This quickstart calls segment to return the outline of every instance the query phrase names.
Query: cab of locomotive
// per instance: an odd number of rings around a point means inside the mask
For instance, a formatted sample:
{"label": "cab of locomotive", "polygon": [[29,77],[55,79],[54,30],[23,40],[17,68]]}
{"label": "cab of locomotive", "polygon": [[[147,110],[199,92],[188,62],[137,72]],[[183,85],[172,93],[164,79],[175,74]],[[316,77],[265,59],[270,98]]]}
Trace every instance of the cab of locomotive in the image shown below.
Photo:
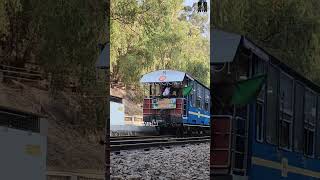
{"label": "cab of locomotive", "polygon": [[143,81],[144,90],[143,111],[143,120],[146,125],[155,126],[160,126],[173,127],[178,126],[183,124],[183,118],[186,114],[186,108],[187,98],[183,93],[188,86],[190,79],[185,76],[186,75],[180,76],[182,72],[176,71],[164,70],[166,71],[158,71],[147,74],[144,77],[145,81]]}

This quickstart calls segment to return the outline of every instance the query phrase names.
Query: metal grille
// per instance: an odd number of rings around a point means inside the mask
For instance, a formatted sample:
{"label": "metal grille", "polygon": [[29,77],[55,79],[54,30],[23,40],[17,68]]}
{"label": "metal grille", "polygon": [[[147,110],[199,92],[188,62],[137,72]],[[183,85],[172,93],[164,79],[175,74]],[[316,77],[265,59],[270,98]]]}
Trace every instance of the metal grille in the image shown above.
{"label": "metal grille", "polygon": [[0,111],[0,126],[3,126],[11,128],[17,129],[34,132],[40,132],[40,121],[38,117],[32,116],[26,116],[9,113],[2,111]]}

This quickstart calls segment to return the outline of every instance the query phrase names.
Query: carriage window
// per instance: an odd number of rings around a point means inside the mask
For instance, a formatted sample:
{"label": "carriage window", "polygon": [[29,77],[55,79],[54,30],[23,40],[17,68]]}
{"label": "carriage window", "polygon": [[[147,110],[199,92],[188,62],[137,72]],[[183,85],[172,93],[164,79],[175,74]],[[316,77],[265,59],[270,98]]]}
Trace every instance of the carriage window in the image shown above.
{"label": "carriage window", "polygon": [[209,96],[209,92],[206,88],[205,91],[205,107],[204,107],[206,111],[210,111],[209,107],[209,103],[210,99]]}
{"label": "carriage window", "polygon": [[305,94],[305,98],[304,115],[304,154],[312,156],[314,153],[314,143],[315,130],[316,110],[316,97],[314,93],[310,90],[307,90]]}
{"label": "carriage window", "polygon": [[266,121],[266,141],[271,144],[277,144],[278,140],[277,131],[277,125],[278,119],[277,121],[278,115],[278,90],[279,72],[277,68],[271,65],[270,65],[268,69],[267,91],[267,113],[268,115]]}
{"label": "carriage window", "polygon": [[196,95],[197,93],[196,100],[196,107],[198,108],[202,108],[201,105],[202,93],[201,89],[202,91],[202,89],[200,84],[197,84],[197,91]]}
{"label": "carriage window", "polygon": [[304,131],[303,130],[304,123],[303,119],[304,115],[303,116],[304,110],[304,92],[305,94],[304,86],[301,84],[297,82],[295,84],[295,98],[294,103],[295,101],[294,110],[294,150],[297,152],[303,152],[303,141],[304,143],[303,135]]}
{"label": "carriage window", "polygon": [[196,90],[195,92],[196,88],[196,84],[192,81],[188,84],[191,85],[193,86],[191,87],[193,87],[189,97],[189,99],[191,106],[193,106],[194,108],[195,104],[194,101],[195,103]]}
{"label": "carriage window", "polygon": [[280,98],[279,100],[280,104],[279,108],[280,112],[279,117],[280,122],[279,120],[280,143],[280,147],[286,148],[287,149],[291,149],[292,133],[292,129],[293,109],[293,79],[283,73],[281,73],[280,78]]}
{"label": "carriage window", "polygon": [[[256,104],[256,118],[255,116],[256,124],[256,140],[260,142],[263,142],[264,136],[264,126],[265,108],[265,100],[266,86],[264,85],[261,90],[258,96]],[[255,55],[253,55],[254,63],[254,74],[256,75],[265,73],[266,69],[265,67],[265,63],[263,60],[259,59],[259,57]]]}

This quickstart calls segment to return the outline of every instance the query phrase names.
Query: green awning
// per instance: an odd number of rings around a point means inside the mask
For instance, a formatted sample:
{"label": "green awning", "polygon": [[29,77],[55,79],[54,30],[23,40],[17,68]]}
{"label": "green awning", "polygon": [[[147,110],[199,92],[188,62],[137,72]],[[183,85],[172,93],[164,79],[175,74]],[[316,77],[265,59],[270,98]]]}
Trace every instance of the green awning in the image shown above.
{"label": "green awning", "polygon": [[240,81],[236,84],[234,92],[232,97],[231,104],[234,105],[245,105],[249,103],[257,97],[266,79],[266,75],[264,73],[263,75],[259,75],[250,79],[246,80]]}
{"label": "green awning", "polygon": [[183,96],[188,96],[192,90],[192,86],[186,86],[188,87],[184,87],[183,90]]}

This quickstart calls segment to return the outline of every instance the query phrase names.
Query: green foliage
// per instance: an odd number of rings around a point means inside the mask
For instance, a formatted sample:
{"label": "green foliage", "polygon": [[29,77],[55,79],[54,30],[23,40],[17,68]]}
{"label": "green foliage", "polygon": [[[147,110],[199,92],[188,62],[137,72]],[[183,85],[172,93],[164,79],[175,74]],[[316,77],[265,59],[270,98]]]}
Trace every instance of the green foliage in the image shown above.
{"label": "green foliage", "polygon": [[111,32],[110,36],[111,48],[111,80],[116,81],[120,81],[130,85],[138,85],[139,79],[143,74],[154,70],[165,69],[171,69],[184,71],[189,73],[207,85],[209,85],[209,43],[208,38],[204,37],[202,33],[209,30],[206,24],[207,19],[207,15],[201,15],[196,11],[196,7],[183,7],[182,0],[175,1],[173,0],[164,1],[152,0],[145,1],[125,0],[111,1]]}
{"label": "green foliage", "polygon": [[[105,14],[106,10],[106,1],[94,0],[50,0],[46,1],[36,0],[0,0],[0,63],[10,64],[19,67],[24,67],[26,62],[34,62],[40,64],[44,72],[51,75],[50,90],[54,94],[59,94],[68,84],[68,79],[79,81],[80,85],[77,90],[78,96],[76,99],[81,107],[81,119],[94,122],[97,105],[97,126],[102,127],[105,121],[105,117],[103,110],[105,106],[104,98],[95,99],[95,101],[89,100],[93,96],[104,96],[107,94],[105,83],[100,83],[96,81],[96,74],[95,63],[100,51],[98,47],[98,43],[106,42],[106,18]],[[84,95],[89,98],[83,98]]]}
{"label": "green foliage", "polygon": [[241,1],[233,0],[220,1],[222,0],[212,3],[212,15],[211,19],[212,27],[218,28],[233,32],[239,33],[245,35],[256,42],[261,46],[265,48],[275,56],[299,72],[320,84],[319,72],[320,68],[319,55],[319,41],[320,35],[319,12],[320,2],[314,0],[310,1],[292,0],[285,1],[271,0],[245,0]]}

